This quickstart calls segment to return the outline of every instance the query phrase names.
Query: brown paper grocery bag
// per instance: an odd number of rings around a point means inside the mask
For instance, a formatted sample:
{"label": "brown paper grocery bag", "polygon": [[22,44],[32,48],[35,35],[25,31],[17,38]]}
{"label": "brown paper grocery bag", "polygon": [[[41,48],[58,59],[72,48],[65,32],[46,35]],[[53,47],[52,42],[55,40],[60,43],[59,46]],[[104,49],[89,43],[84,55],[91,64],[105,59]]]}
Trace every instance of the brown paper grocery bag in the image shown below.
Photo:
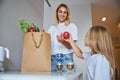
{"label": "brown paper grocery bag", "polygon": [[48,33],[44,32],[29,32],[25,34],[24,43],[23,51],[22,62],[21,71],[24,72],[50,72],[51,70],[51,55],[50,51],[51,49],[50,45],[51,47],[50,42],[50,35]]}

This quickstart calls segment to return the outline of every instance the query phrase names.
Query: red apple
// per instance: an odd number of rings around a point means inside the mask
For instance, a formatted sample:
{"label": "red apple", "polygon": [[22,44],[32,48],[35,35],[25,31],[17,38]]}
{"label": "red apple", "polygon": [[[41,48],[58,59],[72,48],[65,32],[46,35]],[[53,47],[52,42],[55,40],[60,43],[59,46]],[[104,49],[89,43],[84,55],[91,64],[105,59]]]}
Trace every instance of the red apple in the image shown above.
{"label": "red apple", "polygon": [[70,37],[70,33],[66,31],[63,33],[63,38],[66,39],[68,39]]}
{"label": "red apple", "polygon": [[28,30],[28,32],[35,32],[36,31],[34,27],[30,27]]}

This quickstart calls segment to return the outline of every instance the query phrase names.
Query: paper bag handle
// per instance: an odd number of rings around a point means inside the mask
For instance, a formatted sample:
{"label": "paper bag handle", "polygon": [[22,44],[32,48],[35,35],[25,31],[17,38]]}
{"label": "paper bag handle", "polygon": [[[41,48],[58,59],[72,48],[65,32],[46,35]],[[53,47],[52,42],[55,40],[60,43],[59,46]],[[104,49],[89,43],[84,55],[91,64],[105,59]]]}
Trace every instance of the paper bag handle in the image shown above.
{"label": "paper bag handle", "polygon": [[35,47],[38,48],[40,47],[43,37],[43,34],[40,34],[39,44],[37,46],[37,43],[34,37],[34,33],[32,33],[32,37]]}

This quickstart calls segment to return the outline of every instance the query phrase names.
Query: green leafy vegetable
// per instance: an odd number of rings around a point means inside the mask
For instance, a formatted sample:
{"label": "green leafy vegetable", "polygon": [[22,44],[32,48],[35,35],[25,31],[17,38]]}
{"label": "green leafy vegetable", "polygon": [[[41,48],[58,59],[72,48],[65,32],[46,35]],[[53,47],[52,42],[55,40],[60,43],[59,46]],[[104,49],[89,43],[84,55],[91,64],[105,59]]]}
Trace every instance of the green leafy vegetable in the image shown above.
{"label": "green leafy vegetable", "polygon": [[34,23],[30,22],[32,23],[27,23],[27,21],[23,19],[24,20],[20,20],[19,22],[21,30],[25,33],[27,33],[29,28],[34,27],[35,28],[35,32],[40,32],[39,27],[37,27]]}

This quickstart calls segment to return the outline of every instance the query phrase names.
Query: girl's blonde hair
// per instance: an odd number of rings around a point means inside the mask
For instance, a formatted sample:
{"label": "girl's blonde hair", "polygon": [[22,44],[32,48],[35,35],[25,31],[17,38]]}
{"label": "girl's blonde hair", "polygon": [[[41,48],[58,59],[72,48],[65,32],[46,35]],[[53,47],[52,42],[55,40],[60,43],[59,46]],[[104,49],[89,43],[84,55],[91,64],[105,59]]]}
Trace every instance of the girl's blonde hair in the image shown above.
{"label": "girl's blonde hair", "polygon": [[65,22],[64,20],[65,25],[68,25],[70,22],[70,11],[67,5],[62,3],[62,4],[59,5],[56,10],[56,24],[60,23],[59,22],[58,13],[59,8],[63,7],[66,8],[67,12],[67,16]]}
{"label": "girl's blonde hair", "polygon": [[115,65],[113,51],[112,41],[110,33],[106,27],[102,26],[94,26],[90,28],[88,32],[89,43],[89,47],[91,48],[93,54],[95,54],[100,53],[106,57],[109,62],[109,63],[112,68],[114,72],[115,70]]}

